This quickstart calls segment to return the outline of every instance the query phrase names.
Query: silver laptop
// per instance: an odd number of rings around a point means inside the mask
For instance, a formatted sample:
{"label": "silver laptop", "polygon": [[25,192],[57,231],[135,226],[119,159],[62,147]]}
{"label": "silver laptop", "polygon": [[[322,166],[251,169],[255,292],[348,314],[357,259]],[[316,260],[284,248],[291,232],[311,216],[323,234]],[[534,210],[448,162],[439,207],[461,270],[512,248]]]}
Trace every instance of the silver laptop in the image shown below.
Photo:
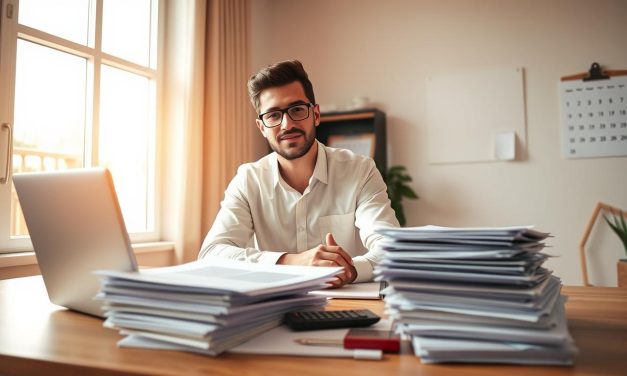
{"label": "silver laptop", "polygon": [[102,167],[53,172],[26,173],[13,175],[13,179],[33,245],[40,270],[51,302],[81,312],[102,317],[101,301],[93,299],[99,289],[99,278],[93,274],[93,270],[108,269],[127,271],[137,270],[137,266],[121,212],[110,172]]}

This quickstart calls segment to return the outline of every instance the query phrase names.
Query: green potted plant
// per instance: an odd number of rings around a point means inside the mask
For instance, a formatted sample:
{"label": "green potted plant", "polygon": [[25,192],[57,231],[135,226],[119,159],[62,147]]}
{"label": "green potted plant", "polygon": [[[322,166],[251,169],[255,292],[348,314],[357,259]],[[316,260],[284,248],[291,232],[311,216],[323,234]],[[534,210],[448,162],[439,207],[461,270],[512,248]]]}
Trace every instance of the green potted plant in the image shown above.
{"label": "green potted plant", "polygon": [[[622,242],[627,255],[627,225],[625,221],[625,214],[622,210],[618,210],[616,214],[613,210],[609,210],[612,215],[611,219],[608,219],[604,214],[603,216],[606,222],[618,236]],[[627,258],[623,258],[618,261],[617,266],[618,287],[627,287]]]}
{"label": "green potted plant", "polygon": [[388,169],[384,179],[386,183],[388,195],[391,202],[391,206],[395,212],[395,214],[401,226],[406,225],[406,219],[403,208],[402,203],[403,198],[414,199],[418,199],[419,197],[407,183],[413,180],[406,172],[406,167],[396,165],[398,166],[393,166]]}
{"label": "green potted plant", "polygon": [[624,213],[622,210],[618,210],[618,213],[611,212],[612,216],[611,220],[604,215],[603,216],[605,220],[608,224],[618,236],[622,242],[625,249],[627,255],[627,226],[624,217]]}

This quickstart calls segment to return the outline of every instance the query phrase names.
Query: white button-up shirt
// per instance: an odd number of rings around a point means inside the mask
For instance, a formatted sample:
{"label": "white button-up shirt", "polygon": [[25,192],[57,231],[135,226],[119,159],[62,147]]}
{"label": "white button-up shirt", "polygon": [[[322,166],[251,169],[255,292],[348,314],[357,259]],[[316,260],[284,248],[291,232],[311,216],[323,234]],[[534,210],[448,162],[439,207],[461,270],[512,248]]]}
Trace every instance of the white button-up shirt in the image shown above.
{"label": "white button-up shirt", "polygon": [[[382,237],[372,230],[377,226],[399,226],[387,195],[386,186],[372,159],[341,149],[328,148],[317,141],[318,151],[316,165],[308,186],[302,194],[287,184],[280,175],[276,153],[272,153],[255,162],[242,165],[228,187],[218,215],[201,248],[199,258],[214,256],[244,261],[273,264],[285,253],[300,253],[325,243],[326,233],[332,233],[336,241],[352,258],[358,274],[355,282],[372,280],[373,268],[381,259],[382,253],[375,245]],[[254,245],[250,242],[254,235]]]}

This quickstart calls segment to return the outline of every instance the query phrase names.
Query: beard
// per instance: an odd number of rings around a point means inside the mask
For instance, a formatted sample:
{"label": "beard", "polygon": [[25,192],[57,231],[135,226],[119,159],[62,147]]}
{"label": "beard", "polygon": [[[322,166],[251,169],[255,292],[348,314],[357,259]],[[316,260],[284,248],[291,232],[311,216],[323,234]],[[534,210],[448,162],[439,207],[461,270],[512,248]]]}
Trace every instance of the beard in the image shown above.
{"label": "beard", "polygon": [[[315,125],[309,135],[303,130],[295,128],[289,131],[277,135],[276,142],[268,142],[272,150],[287,160],[292,160],[297,159],[305,155],[311,148],[316,138]],[[281,144],[280,138],[288,134],[302,134],[306,140],[301,147],[296,147],[296,142],[291,142],[287,141],[287,147],[281,148],[280,144]]]}

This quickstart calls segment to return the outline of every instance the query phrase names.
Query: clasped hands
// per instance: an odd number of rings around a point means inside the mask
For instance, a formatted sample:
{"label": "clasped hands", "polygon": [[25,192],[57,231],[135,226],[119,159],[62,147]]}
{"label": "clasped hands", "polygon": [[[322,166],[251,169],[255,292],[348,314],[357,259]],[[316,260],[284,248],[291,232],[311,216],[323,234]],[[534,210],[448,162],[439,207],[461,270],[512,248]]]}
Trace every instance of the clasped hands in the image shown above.
{"label": "clasped hands", "polygon": [[311,266],[340,267],[345,268],[343,272],[335,277],[337,278],[331,282],[332,288],[339,288],[354,281],[357,276],[357,272],[354,266],[351,256],[336,243],[331,233],[327,233],[326,238],[326,245],[319,245],[302,253],[294,254],[283,254],[276,264],[304,265]]}

